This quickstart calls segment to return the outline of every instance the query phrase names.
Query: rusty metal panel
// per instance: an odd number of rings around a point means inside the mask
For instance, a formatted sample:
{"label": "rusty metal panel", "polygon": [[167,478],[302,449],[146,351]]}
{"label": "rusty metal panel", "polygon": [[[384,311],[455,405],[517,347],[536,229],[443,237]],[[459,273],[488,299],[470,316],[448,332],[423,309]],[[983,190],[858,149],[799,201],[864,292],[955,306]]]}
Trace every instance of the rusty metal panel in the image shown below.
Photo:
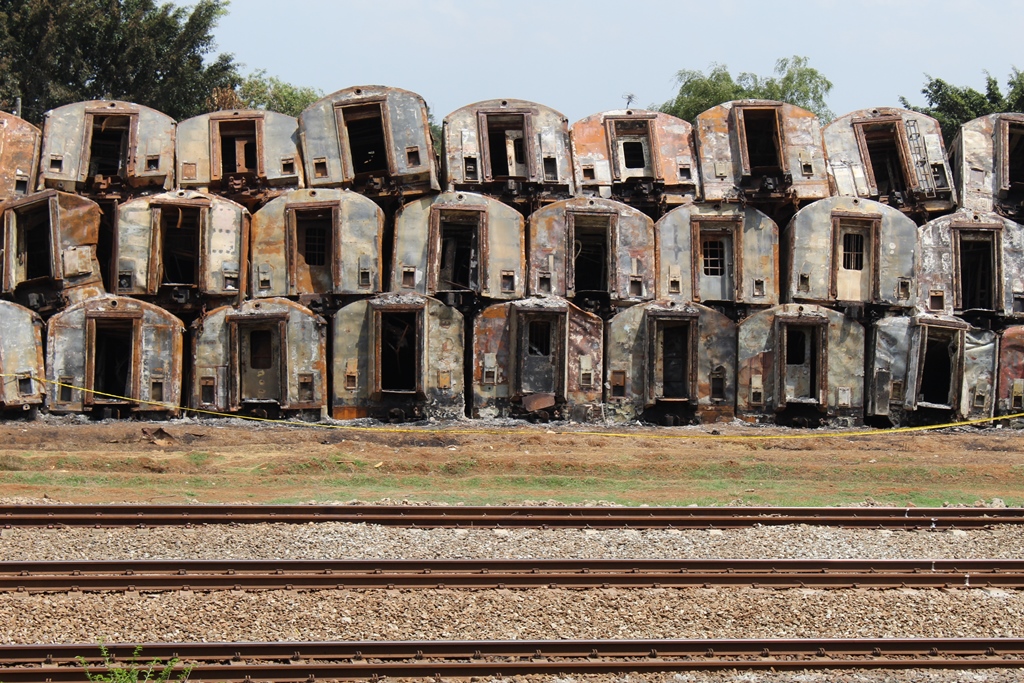
{"label": "rusty metal panel", "polygon": [[383,211],[371,200],[349,190],[326,189],[295,190],[270,201],[252,216],[251,277],[253,295],[257,297],[328,295],[332,294],[365,295],[381,292],[381,246],[384,218]]}
{"label": "rusty metal panel", "polygon": [[576,164],[576,184],[584,194],[613,198],[632,203],[676,204],[700,199],[700,185],[692,127],[688,122],[664,113],[639,110],[613,110],[592,115],[573,124],[571,135]]}
{"label": "rusty metal panel", "polygon": [[6,410],[17,409],[27,410],[42,404],[46,385],[40,380],[45,377],[44,354],[42,340],[42,320],[35,312],[12,302],[0,300],[0,372],[7,376],[0,381],[0,407]]}
{"label": "rusty metal panel", "polygon": [[950,156],[956,188],[963,208],[979,212],[995,212],[1010,219],[1019,220],[1024,217],[1024,178],[1020,177],[1021,135],[1024,135],[1024,115],[1017,113],[1001,113],[984,116],[963,124],[959,133],[950,146]]}
{"label": "rusty metal panel", "polygon": [[907,308],[916,305],[917,287],[915,260],[918,227],[911,219],[892,207],[873,201],[847,197],[834,197],[813,202],[798,211],[783,231],[783,240],[790,265],[787,281],[784,285],[787,301],[803,301],[825,304],[848,302]]}
{"label": "rusty metal panel", "polygon": [[126,102],[101,100],[75,103],[53,109],[44,115],[38,189],[53,188],[69,191],[105,195],[147,187],[162,187],[166,190],[174,187],[175,122],[167,115],[144,106]]}
{"label": "rusty metal panel", "polygon": [[522,100],[506,99],[478,102],[461,108],[446,116],[443,123],[443,173],[447,189],[476,191],[494,195],[510,195],[510,201],[524,194],[543,199],[556,199],[570,196],[575,193],[574,171],[567,119],[560,113],[546,106]]}
{"label": "rusty metal panel", "polygon": [[[895,207],[914,217],[920,224],[930,217],[953,210],[957,200],[951,167],[946,152],[938,122],[925,114],[892,107],[879,107],[851,112],[832,121],[824,130],[824,144],[828,156],[829,178],[835,194],[877,200]],[[880,155],[888,155],[889,165],[875,169],[872,159],[881,159]],[[889,169],[895,174],[890,178]]]}
{"label": "rusty metal panel", "polygon": [[327,398],[326,322],[302,305],[282,298],[270,298],[244,302],[236,307],[224,306],[208,312],[193,323],[192,408],[221,412],[273,413],[280,411],[326,416]]}
{"label": "rusty metal panel", "polygon": [[638,210],[620,202],[594,197],[582,197],[553,203],[530,215],[530,294],[544,296],[550,295],[571,297],[583,292],[606,292],[612,302],[635,302],[653,299],[655,290],[655,233],[653,221]]}
{"label": "rusty metal panel", "polygon": [[964,378],[962,383],[961,406],[958,416],[964,419],[977,419],[993,416],[996,403],[995,397],[996,389],[996,371],[998,336],[994,331],[972,328],[966,331],[964,343]]}
{"label": "rusty metal panel", "polygon": [[47,402],[51,412],[82,412],[93,408],[116,407],[138,412],[176,415],[181,401],[183,337],[184,327],[180,320],[158,306],[130,298],[107,295],[89,299],[69,307],[49,319],[47,339],[47,376],[50,381],[70,386],[49,385]]}
{"label": "rusty metal panel", "polygon": [[997,384],[995,398],[995,415],[1001,415],[1024,413],[1024,326],[1015,325],[1006,328],[999,335]]}
{"label": "rusty metal panel", "polygon": [[38,170],[41,141],[41,131],[35,126],[9,113],[0,112],[0,201],[21,197],[33,191]]}
{"label": "rusty metal panel", "polygon": [[[465,291],[489,299],[508,300],[522,297],[526,287],[524,220],[518,211],[494,199],[470,192],[446,192],[435,196],[421,199],[405,204],[396,215],[391,290],[395,292],[430,294]],[[455,221],[462,215],[466,221],[466,237],[458,252],[445,249],[443,225],[445,217],[450,214]],[[443,277],[440,271],[452,262],[453,257],[466,266],[468,279],[460,278],[459,282],[451,282],[451,276]]]}
{"label": "rusty metal panel", "polygon": [[438,190],[437,169],[425,101],[417,94],[401,89],[382,86],[355,86],[332,93],[312,104],[298,117],[307,187],[354,187],[364,194],[374,196],[394,195],[413,197]]}
{"label": "rusty metal panel", "polygon": [[[747,420],[785,420],[789,417],[841,419],[855,423],[862,417],[864,405],[864,362],[865,338],[863,325],[833,310],[810,304],[784,304],[752,314],[739,323],[737,365],[737,414]],[[804,349],[799,351],[798,340]]]}

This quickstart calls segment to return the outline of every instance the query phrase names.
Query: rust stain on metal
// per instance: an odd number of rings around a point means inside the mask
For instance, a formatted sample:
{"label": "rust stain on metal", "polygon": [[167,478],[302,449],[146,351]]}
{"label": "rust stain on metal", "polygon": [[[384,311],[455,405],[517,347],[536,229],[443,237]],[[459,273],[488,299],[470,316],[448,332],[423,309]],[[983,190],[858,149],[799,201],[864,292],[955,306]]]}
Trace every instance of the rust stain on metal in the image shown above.
{"label": "rust stain on metal", "polygon": [[961,208],[981,212],[995,212],[1007,218],[1018,220],[1024,218],[1024,148],[1021,143],[1024,132],[1024,113],[1002,113],[983,116],[963,124],[950,146],[950,159]]}
{"label": "rust stain on metal", "polygon": [[42,406],[46,387],[40,379],[46,377],[42,336],[43,322],[37,313],[12,302],[0,300],[0,319],[2,326],[0,337],[0,372],[5,375],[0,381],[0,408],[6,411],[18,410],[29,411]]}
{"label": "rust stain on metal", "polygon": [[16,198],[27,194],[33,191],[38,170],[41,140],[41,131],[35,126],[11,114],[0,112],[0,201]]}

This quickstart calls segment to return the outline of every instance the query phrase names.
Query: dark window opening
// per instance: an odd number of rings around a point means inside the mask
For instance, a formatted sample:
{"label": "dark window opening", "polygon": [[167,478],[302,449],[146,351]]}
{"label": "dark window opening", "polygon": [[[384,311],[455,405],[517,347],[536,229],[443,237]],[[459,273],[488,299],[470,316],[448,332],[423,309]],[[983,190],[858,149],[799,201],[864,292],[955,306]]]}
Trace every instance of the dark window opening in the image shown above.
{"label": "dark window opening", "polygon": [[406,152],[407,154],[407,165],[410,167],[418,167],[421,163],[420,159],[420,155],[418,147],[413,147],[411,148],[407,148]]}
{"label": "dark window opening", "polygon": [[478,176],[477,161],[475,157],[464,157],[464,167],[465,179],[468,181],[472,180],[473,181],[478,180]]}
{"label": "dark window opening", "polygon": [[994,310],[995,306],[995,244],[994,235],[990,232],[958,231],[961,302],[963,310],[973,309]]}
{"label": "dark window opening", "polygon": [[636,141],[627,141],[622,144],[625,169],[632,169],[642,168],[647,167],[643,143]]}
{"label": "dark window opening", "polygon": [[27,194],[28,189],[28,180],[24,178],[18,178],[15,182],[15,193],[21,195]]}
{"label": "dark window opening", "polygon": [[940,292],[932,292],[929,296],[929,306],[930,310],[940,310],[944,309],[944,293]]}
{"label": "dark window opening", "polygon": [[616,398],[624,397],[626,392],[626,371],[616,370],[611,372],[611,382],[612,396]]}
{"label": "dark window opening", "polygon": [[150,400],[157,402],[164,402],[164,382],[161,380],[151,380]]}
{"label": "dark window opening", "polygon": [[103,320],[97,319],[95,322],[93,379],[92,390],[111,396],[95,396],[96,400],[115,400],[120,397],[131,397],[131,375],[133,355],[133,320]]}
{"label": "dark window opening", "polygon": [[159,207],[162,239],[162,257],[163,273],[162,284],[179,285],[197,285],[199,281],[198,264],[199,266],[201,207],[167,206]]}
{"label": "dark window opening", "polygon": [[662,380],[663,398],[689,398],[689,359],[690,355],[689,342],[689,327],[687,323],[672,325],[666,325],[661,327]]}
{"label": "dark window opening", "polygon": [[864,264],[864,235],[860,233],[856,233],[848,232],[843,235],[843,268],[847,270],[863,270]]}
{"label": "dark window opening", "polygon": [[725,381],[725,371],[723,367],[718,367],[710,374],[710,388],[712,400],[726,400]]}
{"label": "dark window opening", "polygon": [[221,172],[223,176],[246,173],[258,173],[257,128],[257,122],[253,120],[231,120],[219,122],[218,129],[220,139],[221,159]]}
{"label": "dark window opening", "polygon": [[52,265],[50,207],[48,200],[38,204],[15,210],[15,224],[17,228],[17,254],[19,265],[24,268],[24,280],[52,277]]}
{"label": "dark window opening", "polygon": [[1007,161],[1008,179],[1011,191],[1016,190],[1024,190],[1024,125],[1018,124],[1011,124],[1008,131],[1006,155]]}
{"label": "dark window opening", "polygon": [[314,267],[321,267],[329,265],[332,246],[333,211],[329,208],[296,210],[295,215],[297,250],[305,260],[307,266]]}
{"label": "dark window opening", "polygon": [[583,178],[586,180],[593,180],[596,178],[595,171],[594,167],[584,167],[583,170]]}
{"label": "dark window opening", "polygon": [[525,141],[525,117],[521,114],[486,115],[490,169],[492,178],[527,177],[527,151]]}
{"label": "dark window opening", "polygon": [[100,269],[101,278],[105,286],[111,291],[131,288],[130,277],[126,287],[120,287],[119,283],[114,279],[117,265],[114,261],[114,254],[117,235],[114,222],[117,214],[117,204],[115,200],[100,200],[101,213],[96,254]]}
{"label": "dark window opening", "polygon": [[952,382],[953,359],[955,351],[955,346],[953,337],[954,333],[948,332],[938,332],[929,328],[927,336],[923,366],[920,375],[920,400],[924,402],[941,405],[949,405]]}
{"label": "dark window opening", "polygon": [[380,317],[381,340],[379,344],[381,379],[380,386],[382,391],[405,392],[417,391],[419,367],[418,359],[419,349],[417,318],[416,312],[381,312]]}
{"label": "dark window opening", "polygon": [[72,385],[75,379],[66,375],[59,378],[58,401],[62,403],[71,403],[73,396],[73,390]]}
{"label": "dark window opening", "polygon": [[256,329],[249,332],[249,366],[253,369],[270,369],[273,365],[273,331],[268,329]]}
{"label": "dark window opening", "polygon": [[125,176],[129,154],[129,146],[131,117],[124,115],[93,115],[89,159],[89,177],[104,176]]}
{"label": "dark window opening", "polygon": [[213,404],[215,401],[215,392],[216,388],[215,383],[216,381],[214,377],[204,377],[200,379],[201,394],[200,399],[203,404]]}
{"label": "dark window opening", "polygon": [[776,109],[743,109],[744,130],[749,163],[752,174],[779,171],[782,167],[780,155],[779,124]]}
{"label": "dark window opening", "polygon": [[312,374],[305,373],[298,376],[298,401],[308,403],[314,401],[314,394],[315,396],[313,376]]}
{"label": "dark window opening", "polygon": [[388,171],[388,160],[382,108],[380,103],[362,104],[342,108],[342,112],[354,173],[359,174],[384,171]]}
{"label": "dark window opening", "polygon": [[20,395],[25,396],[31,395],[33,392],[33,380],[29,377],[18,378],[18,391]]}
{"label": "dark window opening", "polygon": [[328,172],[327,163],[325,159],[315,159],[314,162],[314,178],[325,178],[328,176]]}
{"label": "dark window opening", "polygon": [[291,157],[286,159],[282,159],[281,172],[282,175],[295,175],[296,171],[295,161]]}
{"label": "dark window opening", "polygon": [[558,178],[557,167],[557,160],[553,157],[546,157],[543,159],[544,179],[547,182],[557,182]]}
{"label": "dark window opening", "polygon": [[150,155],[146,157],[146,172],[159,172],[159,167],[160,157],[157,155]]}
{"label": "dark window opening", "polygon": [[466,290],[476,290],[479,286],[479,270],[480,266],[479,241],[480,213],[473,211],[442,211],[440,215],[440,246],[437,291]]}
{"label": "dark window opening", "polygon": [[806,361],[807,353],[807,335],[804,330],[791,328],[787,328],[786,349],[786,365],[803,365]]}
{"label": "dark window opening", "polygon": [[527,353],[531,356],[551,357],[551,336],[552,326],[550,321],[544,320],[533,320],[529,322],[528,339],[528,346]]}
{"label": "dark window opening", "polygon": [[908,182],[904,175],[899,149],[900,141],[898,128],[895,122],[889,123],[867,124],[862,127],[865,142],[869,155],[869,161],[880,199],[890,197],[898,193],[902,195],[906,190]]}
{"label": "dark window opening", "polygon": [[711,276],[721,276],[726,274],[726,259],[725,242],[720,239],[702,239],[702,266],[704,275]]}
{"label": "dark window opening", "polygon": [[645,148],[650,142],[648,120],[617,120],[614,124],[615,139],[621,143],[622,166],[626,169],[642,169],[648,166],[647,154]]}
{"label": "dark window opening", "polygon": [[573,230],[573,258],[574,286],[576,292],[599,291],[609,291],[609,246],[611,217],[606,215],[574,214],[572,218]]}

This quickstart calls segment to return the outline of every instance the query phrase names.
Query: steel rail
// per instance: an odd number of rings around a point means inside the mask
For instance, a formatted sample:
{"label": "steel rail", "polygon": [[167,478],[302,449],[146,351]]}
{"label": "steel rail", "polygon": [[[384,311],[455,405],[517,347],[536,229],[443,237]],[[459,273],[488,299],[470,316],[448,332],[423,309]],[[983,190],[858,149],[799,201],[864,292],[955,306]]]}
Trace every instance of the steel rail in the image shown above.
{"label": "steel rail", "polygon": [[677,529],[738,528],[802,524],[865,528],[910,529],[976,529],[1001,524],[1024,524],[1024,508],[899,508],[865,507],[832,508],[718,507],[595,507],[495,506],[259,505],[120,505],[0,505],[0,527],[49,527],[72,526],[111,527],[131,526],[142,527],[222,524],[339,522],[425,528],[592,528]]}
{"label": "steel rail", "polygon": [[[192,665],[192,679],[227,681],[263,680],[280,681],[368,678],[383,676],[404,677],[643,672],[729,669],[821,670],[859,668],[913,669],[958,668],[1024,668],[1024,639],[977,638],[959,639],[903,639],[881,638],[857,639],[808,639],[619,640],[541,641],[408,641],[229,643],[156,643],[107,645],[116,665],[130,660],[136,647],[141,647],[139,662],[181,660],[176,666]],[[93,674],[106,670],[97,645],[0,645],[0,678],[7,683],[85,681],[87,676],[78,658],[83,658]]]}
{"label": "steel rail", "polygon": [[583,559],[373,560],[157,560],[52,562],[29,561],[0,562],[0,592],[160,591],[273,590],[312,590],[389,588],[480,589],[541,587],[560,588],[677,588],[711,586],[857,588],[1024,588],[1024,559],[920,560],[696,559]]}

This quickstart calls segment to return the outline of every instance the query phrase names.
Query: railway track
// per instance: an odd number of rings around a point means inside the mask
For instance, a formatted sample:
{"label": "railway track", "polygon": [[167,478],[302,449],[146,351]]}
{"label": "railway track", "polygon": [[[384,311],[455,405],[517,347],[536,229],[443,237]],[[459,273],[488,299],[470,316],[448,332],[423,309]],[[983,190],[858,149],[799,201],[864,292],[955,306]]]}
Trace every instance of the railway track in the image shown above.
{"label": "railway track", "polygon": [[759,507],[728,508],[714,507],[586,507],[496,506],[258,505],[4,505],[0,506],[0,527],[56,527],[67,526],[124,527],[182,526],[210,524],[299,523],[337,522],[425,528],[549,528],[720,529],[788,525],[821,525],[851,528],[922,529],[978,529],[1000,524],[1024,524],[1024,508],[793,508]]}
{"label": "railway track", "polygon": [[0,591],[5,592],[297,590],[424,588],[485,589],[541,587],[560,588],[672,588],[726,586],[777,588],[811,587],[822,588],[1024,588],[1024,560],[697,560],[683,559],[661,560],[488,560],[171,560],[64,562],[0,562]]}
{"label": "railway track", "polygon": [[[140,661],[181,659],[177,667],[192,666],[192,680],[241,681],[252,680],[285,681],[390,677],[408,677],[610,673],[737,669],[797,670],[866,668],[917,669],[1024,668],[1024,639],[882,639],[618,640],[560,641],[418,641],[141,644]],[[105,670],[97,645],[0,645],[0,679],[7,683],[85,681],[87,676],[78,659],[83,657],[93,674]],[[115,662],[129,661],[137,644],[108,645]]]}

